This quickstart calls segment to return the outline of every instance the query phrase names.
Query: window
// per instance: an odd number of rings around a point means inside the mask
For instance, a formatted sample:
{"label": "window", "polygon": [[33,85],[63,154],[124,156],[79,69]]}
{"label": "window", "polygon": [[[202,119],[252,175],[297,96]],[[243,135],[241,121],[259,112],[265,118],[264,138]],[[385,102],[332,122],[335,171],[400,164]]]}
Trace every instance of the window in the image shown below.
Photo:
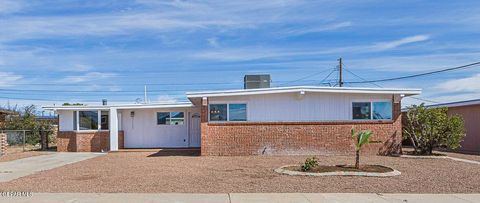
{"label": "window", "polygon": [[234,104],[210,104],[209,107],[209,120],[212,121],[247,121],[247,105],[245,104],[240,103],[236,103]]}
{"label": "window", "polygon": [[183,125],[184,123],[184,112],[157,112],[157,125]]}
{"label": "window", "polygon": [[368,119],[379,120],[388,120],[392,119],[392,103],[388,101],[380,101],[378,102],[353,102],[352,105],[353,119],[356,120]]}
{"label": "window", "polygon": [[169,112],[157,112],[157,125],[166,125],[167,123],[167,118],[171,117],[170,116]]}
{"label": "window", "polygon": [[380,120],[388,119],[392,119],[392,106],[391,102],[373,102],[373,119]]}
{"label": "window", "polygon": [[79,111],[79,130],[98,130],[98,111]]}
{"label": "window", "polygon": [[183,125],[184,123],[184,112],[170,112],[170,120],[169,124],[172,125]]}
{"label": "window", "polygon": [[101,111],[101,130],[108,130],[109,128],[109,112],[107,111]]}
{"label": "window", "polygon": [[354,120],[363,119],[370,119],[371,117],[371,110],[370,112],[371,103],[369,102],[353,102],[352,105],[353,118]]}
{"label": "window", "polygon": [[73,129],[76,130],[77,130],[77,111],[73,111]]}
{"label": "window", "polygon": [[210,121],[227,121],[227,104],[210,104],[209,113]]}
{"label": "window", "polygon": [[247,120],[246,109],[246,104],[229,104],[229,121],[245,121]]}

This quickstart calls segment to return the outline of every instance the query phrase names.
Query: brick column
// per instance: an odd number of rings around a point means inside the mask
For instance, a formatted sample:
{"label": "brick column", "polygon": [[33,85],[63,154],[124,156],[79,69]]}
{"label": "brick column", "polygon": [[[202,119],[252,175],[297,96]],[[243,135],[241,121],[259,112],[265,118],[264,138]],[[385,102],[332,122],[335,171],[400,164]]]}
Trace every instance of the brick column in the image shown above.
{"label": "brick column", "polygon": [[201,105],[201,123],[205,123],[208,122],[208,98],[202,98]]}
{"label": "brick column", "polygon": [[0,133],[0,156],[6,155],[7,153],[7,144],[8,146],[7,139],[7,134],[5,133]]}

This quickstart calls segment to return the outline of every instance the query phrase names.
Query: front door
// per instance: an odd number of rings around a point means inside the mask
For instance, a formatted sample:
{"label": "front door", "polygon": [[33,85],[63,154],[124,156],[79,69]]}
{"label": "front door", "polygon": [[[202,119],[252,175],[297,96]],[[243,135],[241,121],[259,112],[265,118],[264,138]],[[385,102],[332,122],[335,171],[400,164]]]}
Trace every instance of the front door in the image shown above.
{"label": "front door", "polygon": [[200,147],[201,138],[200,123],[200,114],[198,113],[194,113],[190,115],[189,130],[189,147]]}

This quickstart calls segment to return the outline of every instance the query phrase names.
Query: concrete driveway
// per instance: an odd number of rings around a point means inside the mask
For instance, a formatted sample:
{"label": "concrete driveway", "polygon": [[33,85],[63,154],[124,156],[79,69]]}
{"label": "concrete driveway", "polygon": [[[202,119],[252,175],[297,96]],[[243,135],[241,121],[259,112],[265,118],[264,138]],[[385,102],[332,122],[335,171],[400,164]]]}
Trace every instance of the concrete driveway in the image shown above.
{"label": "concrete driveway", "polygon": [[25,158],[6,162],[0,162],[0,182],[7,182],[18,178],[36,173],[41,171],[48,170],[58,167],[77,162],[89,159],[100,156],[105,155],[104,153],[83,153],[75,152],[77,153],[59,152],[53,152],[46,155],[43,155]]}

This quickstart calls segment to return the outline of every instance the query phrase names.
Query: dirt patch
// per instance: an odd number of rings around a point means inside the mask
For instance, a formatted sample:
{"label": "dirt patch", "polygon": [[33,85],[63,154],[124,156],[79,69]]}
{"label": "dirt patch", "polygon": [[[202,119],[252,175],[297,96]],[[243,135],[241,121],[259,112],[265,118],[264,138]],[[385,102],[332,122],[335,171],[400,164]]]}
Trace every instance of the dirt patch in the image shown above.
{"label": "dirt patch", "polygon": [[[356,169],[354,166],[348,165],[335,165],[331,166],[325,165],[321,165],[314,167],[307,171],[308,172],[313,173],[317,173],[338,172],[344,171],[353,172],[364,172],[383,173],[390,172],[394,171],[394,170],[388,167],[383,166],[379,165],[363,165],[358,168],[360,169]],[[290,166],[284,168],[288,170],[303,172],[301,168],[301,166]]]}
{"label": "dirt patch", "polygon": [[[367,165],[381,165],[390,167],[401,171],[402,175],[393,177],[387,179],[379,177],[335,176],[323,177],[289,176],[274,172],[279,166],[292,165],[299,165],[304,162],[307,156],[249,156],[227,157],[187,156],[151,156],[157,152],[120,152],[113,153],[20,178],[6,183],[0,183],[0,188],[5,191],[58,192],[83,192],[87,193],[98,192],[154,193],[169,192],[187,193],[270,192],[314,192],[333,193],[340,192],[399,193],[480,193],[480,177],[478,173],[480,166],[446,159],[407,159],[395,157],[371,156],[361,156],[361,163]],[[317,156],[320,165],[350,164],[354,164],[355,156]]]}

